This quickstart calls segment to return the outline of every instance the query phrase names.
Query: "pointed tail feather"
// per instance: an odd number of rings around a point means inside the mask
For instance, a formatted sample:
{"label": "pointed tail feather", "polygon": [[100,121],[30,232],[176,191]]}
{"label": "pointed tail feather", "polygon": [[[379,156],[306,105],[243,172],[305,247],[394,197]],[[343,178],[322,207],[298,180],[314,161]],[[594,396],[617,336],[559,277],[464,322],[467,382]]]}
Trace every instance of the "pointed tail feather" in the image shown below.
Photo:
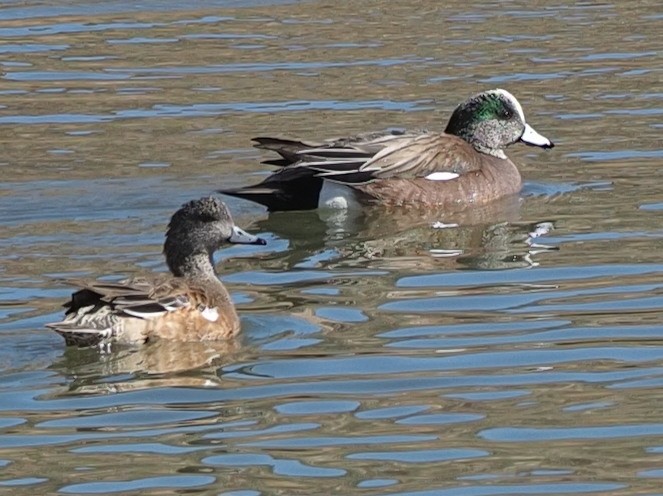
{"label": "pointed tail feather", "polygon": [[[256,142],[255,147],[261,149],[273,151],[280,155],[284,161],[284,166],[293,164],[301,160],[301,154],[307,150],[321,146],[317,143],[308,143],[303,141],[287,139],[266,137],[257,137],[252,139],[252,141]],[[274,165],[280,165],[280,160],[279,163]]]}
{"label": "pointed tail feather", "polygon": [[[285,175],[280,173],[271,176],[261,183],[249,186],[238,188],[218,190],[220,193],[245,199],[265,206],[270,211],[299,210],[309,210],[317,208],[323,181],[314,175],[316,171],[307,171],[307,174],[289,174]],[[294,169],[287,168],[282,171],[290,171]]]}
{"label": "pointed tail feather", "polygon": [[299,190],[295,185],[288,183],[284,184],[280,187],[269,188],[261,187],[261,185],[250,186],[242,188],[232,189],[218,190],[219,193],[244,199],[263,205],[270,211],[307,210],[315,209],[318,205],[319,193],[322,186],[322,179],[312,178],[320,182],[320,186],[316,188],[306,188]]}
{"label": "pointed tail feather", "polygon": [[67,346],[88,347],[93,346],[97,346],[103,341],[112,336],[112,329],[79,328],[72,326],[69,322],[62,322],[45,324],[45,327],[50,328],[63,337]]}

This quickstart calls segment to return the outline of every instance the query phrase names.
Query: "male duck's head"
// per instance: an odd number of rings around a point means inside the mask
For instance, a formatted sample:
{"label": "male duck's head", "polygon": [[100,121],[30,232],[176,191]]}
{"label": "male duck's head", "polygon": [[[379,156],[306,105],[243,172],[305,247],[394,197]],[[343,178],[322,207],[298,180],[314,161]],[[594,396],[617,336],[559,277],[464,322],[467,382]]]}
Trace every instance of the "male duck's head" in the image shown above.
{"label": "male duck's head", "polygon": [[517,99],[508,91],[501,89],[496,89],[483,92],[471,97],[457,107],[454,111],[445,130],[447,134],[455,135],[470,143],[476,150],[502,159],[506,159],[503,149],[516,142],[521,141],[529,145],[545,148],[551,148],[555,145],[548,139],[541,135],[526,123],[524,114],[521,106]]}

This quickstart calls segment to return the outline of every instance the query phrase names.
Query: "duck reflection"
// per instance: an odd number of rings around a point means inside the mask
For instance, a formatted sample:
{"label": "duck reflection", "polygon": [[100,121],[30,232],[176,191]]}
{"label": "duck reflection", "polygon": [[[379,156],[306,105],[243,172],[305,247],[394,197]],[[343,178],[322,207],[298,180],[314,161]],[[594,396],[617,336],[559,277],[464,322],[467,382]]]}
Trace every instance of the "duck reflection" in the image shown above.
{"label": "duck reflection", "polygon": [[540,238],[554,229],[554,222],[549,220],[531,222],[520,219],[520,197],[511,197],[480,208],[454,212],[405,208],[368,207],[360,211],[326,210],[294,212],[275,212],[258,222],[260,232],[269,231],[290,242],[287,252],[261,266],[266,269],[359,267],[419,271],[461,268],[490,270],[537,266],[536,255],[557,248],[540,243]]}
{"label": "duck reflection", "polygon": [[61,359],[51,367],[66,375],[73,375],[68,389],[78,394],[83,393],[117,392],[155,387],[218,387],[220,380],[217,371],[219,367],[236,361],[242,348],[238,339],[219,342],[174,342],[167,340],[156,340],[140,347],[117,347],[110,353],[101,353],[97,348],[87,348],[83,349],[67,348]]}

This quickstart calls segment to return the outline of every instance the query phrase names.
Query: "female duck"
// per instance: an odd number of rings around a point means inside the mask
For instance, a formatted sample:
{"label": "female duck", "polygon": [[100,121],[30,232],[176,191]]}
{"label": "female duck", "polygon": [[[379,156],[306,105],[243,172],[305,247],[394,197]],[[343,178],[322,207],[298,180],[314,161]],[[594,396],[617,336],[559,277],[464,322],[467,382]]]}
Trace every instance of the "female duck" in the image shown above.
{"label": "female duck", "polygon": [[112,343],[129,344],[141,344],[156,338],[183,341],[218,340],[235,336],[239,330],[239,319],[228,292],[215,273],[212,256],[224,243],[265,244],[264,240],[248,233],[235,226],[226,205],[218,199],[210,197],[189,202],[173,215],[169,224],[164,247],[165,258],[172,275],[163,275],[150,278],[134,278],[116,282],[91,281],[74,281],[80,288],[65,305],[67,309],[63,321],[46,325],[63,336],[67,345],[105,347]]}

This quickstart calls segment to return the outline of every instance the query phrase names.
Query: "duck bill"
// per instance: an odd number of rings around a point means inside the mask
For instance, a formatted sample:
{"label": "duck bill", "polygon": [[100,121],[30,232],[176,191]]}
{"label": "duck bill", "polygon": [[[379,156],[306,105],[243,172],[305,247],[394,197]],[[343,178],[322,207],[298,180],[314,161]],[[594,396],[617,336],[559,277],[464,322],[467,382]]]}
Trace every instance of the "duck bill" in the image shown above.
{"label": "duck bill", "polygon": [[547,138],[543,136],[536,131],[529,125],[525,123],[525,128],[520,140],[525,143],[532,146],[538,146],[547,149],[554,147],[554,143]]}
{"label": "duck bill", "polygon": [[228,240],[230,243],[239,244],[247,244],[262,245],[266,245],[266,241],[259,237],[250,234],[240,228],[234,225],[232,229],[232,234]]}

